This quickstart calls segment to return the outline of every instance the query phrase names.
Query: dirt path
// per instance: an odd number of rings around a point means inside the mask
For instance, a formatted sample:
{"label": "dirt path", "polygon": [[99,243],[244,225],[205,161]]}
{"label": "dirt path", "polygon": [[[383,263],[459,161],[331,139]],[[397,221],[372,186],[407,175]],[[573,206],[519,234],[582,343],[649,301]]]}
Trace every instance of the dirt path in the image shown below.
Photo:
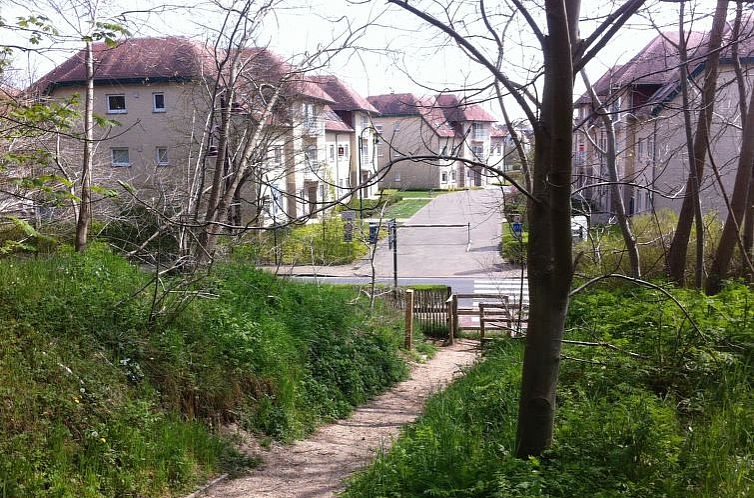
{"label": "dirt path", "polygon": [[411,378],[356,410],[350,418],[321,428],[308,439],[289,446],[274,444],[269,451],[262,450],[263,466],[249,475],[232,481],[227,481],[210,488],[201,496],[221,498],[308,498],[333,496],[335,492],[342,490],[343,480],[359,469],[368,464],[380,449],[388,447],[400,428],[418,417],[428,396],[451,381],[460,371],[460,367],[470,365],[476,359],[478,343],[461,339],[453,346],[442,348],[432,360],[413,369]]}

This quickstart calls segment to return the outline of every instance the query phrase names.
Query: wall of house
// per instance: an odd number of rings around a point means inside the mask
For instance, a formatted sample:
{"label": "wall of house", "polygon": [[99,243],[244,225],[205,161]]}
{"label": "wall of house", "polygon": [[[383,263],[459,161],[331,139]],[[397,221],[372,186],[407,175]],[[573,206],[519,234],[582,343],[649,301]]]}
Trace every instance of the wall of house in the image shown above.
{"label": "wall of house", "polygon": [[[641,136],[652,137],[656,148],[654,162],[650,162],[648,168],[653,168],[653,174],[648,171],[646,175],[649,179],[654,178],[654,188],[665,193],[665,197],[655,192],[653,201],[656,209],[668,208],[679,212],[682,204],[689,168],[684,128],[684,119],[682,113],[676,110],[665,110],[653,120],[643,123]],[[731,84],[734,74],[731,66],[721,66],[715,111],[711,131],[711,143],[710,154],[713,158],[728,196],[732,194],[738,158],[741,146],[740,115],[738,108],[738,93],[736,84]],[[727,209],[723,195],[711,164],[708,159],[700,186],[702,207],[703,211],[717,213],[723,220],[727,213]],[[692,121],[695,130],[698,112],[692,112]],[[675,108],[680,106],[680,95],[673,103]]]}
{"label": "wall of house", "polygon": [[452,153],[454,146],[454,139],[439,137],[420,116],[385,117],[379,116],[374,118],[374,123],[381,132],[382,139],[377,152],[377,164],[384,176],[380,183],[382,188],[409,189],[450,189],[460,187],[460,180],[458,176],[458,165],[448,161],[436,163],[407,161],[394,164],[388,169],[389,161],[403,156]]}
{"label": "wall of house", "polygon": [[[187,195],[199,158],[190,154],[196,142],[201,141],[207,115],[206,106],[199,97],[197,86],[193,84],[165,83],[156,83],[141,85],[95,85],[94,113],[101,117],[117,121],[121,125],[110,127],[97,127],[94,132],[97,139],[93,180],[97,184],[110,187],[117,185],[117,181],[124,181],[136,187],[141,195],[153,198],[164,196],[177,199]],[[65,140],[62,156],[74,174],[79,172],[83,155],[83,144],[80,140]],[[80,95],[80,109],[83,113],[84,87],[64,87],[56,90],[51,96],[57,99],[70,98],[75,92]],[[108,95],[121,95],[125,98],[126,112],[109,112],[108,105]],[[162,94],[164,99],[164,112],[154,112],[154,94]],[[128,161],[121,164],[113,164],[113,150],[118,151],[116,158],[123,159],[127,156]],[[164,150],[158,158],[158,149]]]}

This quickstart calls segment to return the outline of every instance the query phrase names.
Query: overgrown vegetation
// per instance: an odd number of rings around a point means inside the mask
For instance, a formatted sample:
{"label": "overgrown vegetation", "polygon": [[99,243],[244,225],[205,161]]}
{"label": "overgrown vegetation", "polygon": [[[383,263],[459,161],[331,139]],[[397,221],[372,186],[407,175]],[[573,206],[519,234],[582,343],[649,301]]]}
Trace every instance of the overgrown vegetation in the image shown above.
{"label": "overgrown vegetation", "polygon": [[501,237],[501,253],[504,260],[511,263],[522,264],[526,261],[526,256],[528,241],[528,231],[524,230],[521,235],[521,239],[517,238],[513,231],[511,223],[504,223],[502,228]]}
{"label": "overgrown vegetation", "polygon": [[[633,232],[636,237],[640,255],[641,273],[644,278],[666,278],[666,259],[672,237],[678,218],[675,212],[668,210],[662,210],[655,213],[650,213],[633,216],[631,220]],[[574,253],[581,254],[576,271],[585,275],[594,276],[609,273],[617,273],[630,274],[629,261],[624,242],[617,225],[592,226],[589,239],[578,243],[574,248]],[[704,260],[707,268],[711,262],[716,250],[722,228],[720,220],[714,214],[708,214],[704,220],[706,239]],[[696,257],[695,237],[692,232],[687,259],[687,272],[692,275]],[[736,254],[731,264],[732,269],[743,270],[740,254]]]}
{"label": "overgrown vegetation", "polygon": [[302,225],[262,231],[248,235],[240,243],[232,246],[233,253],[237,258],[263,265],[283,264],[294,265],[333,265],[350,263],[366,255],[368,251],[368,227],[364,226],[362,230],[358,221],[354,223],[351,241],[347,242],[344,237],[345,224],[339,215],[333,215],[316,224]]}
{"label": "overgrown vegetation", "polygon": [[233,451],[227,440],[213,433],[210,427],[233,420],[248,430],[285,440],[303,436],[321,422],[346,415],[353,407],[406,375],[407,369],[397,350],[402,338],[401,317],[385,308],[368,315],[357,293],[352,289],[287,283],[240,263],[220,265],[200,286],[180,286],[166,278],[156,290],[149,276],[96,244],[84,254],[65,253],[33,259],[0,261],[5,283],[0,290],[0,433],[0,496],[165,496],[183,492],[198,480],[212,474],[252,463]]}
{"label": "overgrown vegetation", "polygon": [[555,443],[541,458],[519,459],[513,458],[523,344],[511,339],[494,342],[486,360],[469,371],[466,376],[429,401],[424,417],[406,429],[392,450],[352,482],[345,497],[441,496],[456,497],[574,497],[589,496],[674,497],[741,497],[754,495],[754,396],[752,390],[754,350],[754,291],[734,285],[712,299],[691,291],[672,292],[690,312],[695,328],[674,302],[658,291],[621,287],[592,292],[575,299],[570,312],[567,339],[601,345],[564,344]]}

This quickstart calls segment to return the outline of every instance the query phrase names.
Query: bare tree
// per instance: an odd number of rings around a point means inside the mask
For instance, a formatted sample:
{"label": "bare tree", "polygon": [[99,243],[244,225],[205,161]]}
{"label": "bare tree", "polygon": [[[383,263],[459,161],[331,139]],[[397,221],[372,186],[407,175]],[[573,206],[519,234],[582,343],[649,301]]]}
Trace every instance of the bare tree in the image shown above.
{"label": "bare tree", "polygon": [[[624,2],[605,18],[589,36],[582,39],[579,32],[580,0],[545,0],[540,13],[516,0],[511,0],[510,16],[516,13],[523,17],[541,48],[543,59],[541,95],[540,99],[532,98],[526,85],[516,82],[497,67],[497,54],[491,56],[486,52],[479,33],[471,33],[475,23],[454,23],[454,19],[442,20],[430,8],[400,0],[389,1],[444,33],[470,57],[488,71],[492,79],[503,87],[523,110],[530,122],[535,136],[532,182],[528,208],[530,223],[528,254],[529,267],[530,321],[527,333],[518,423],[517,454],[522,457],[541,454],[552,442],[555,407],[555,393],[559,369],[561,341],[568,307],[572,270],[571,227],[571,164],[573,84],[576,74],[588,63],[643,4],[644,0],[631,0]],[[486,38],[497,39],[496,50],[502,50],[497,34],[499,30],[492,24],[485,0],[480,0],[476,7],[481,16]],[[437,13],[452,16],[454,2],[448,2]],[[543,28],[534,18],[538,15],[545,17]]]}
{"label": "bare tree", "polygon": [[[697,258],[695,274],[695,286],[701,289],[703,282],[704,229],[700,201],[700,180],[704,173],[704,168],[710,136],[710,129],[714,109],[720,53],[729,0],[718,0],[706,49],[707,58],[705,65],[704,87],[702,91],[699,116],[695,133],[692,140],[690,118],[687,114],[686,123],[687,142],[689,143],[689,175],[687,185],[688,194],[684,199],[675,233],[670,248],[668,258],[668,273],[672,280],[682,284],[685,277],[686,259],[692,223],[696,219],[696,232]],[[683,7],[685,3],[681,1],[679,28],[680,32],[679,45],[682,62],[680,69],[680,82],[683,94],[684,109],[686,113],[690,112],[688,90],[688,60],[683,27]]]}

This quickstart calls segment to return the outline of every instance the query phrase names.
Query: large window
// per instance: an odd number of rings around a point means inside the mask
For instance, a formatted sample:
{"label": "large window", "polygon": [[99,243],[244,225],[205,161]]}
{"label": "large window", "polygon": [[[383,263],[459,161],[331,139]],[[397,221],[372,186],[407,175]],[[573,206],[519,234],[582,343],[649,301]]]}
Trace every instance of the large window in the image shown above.
{"label": "large window", "polygon": [[164,93],[158,92],[160,93],[153,93],[153,112],[165,112],[166,110],[165,101],[165,97]]}
{"label": "large window", "polygon": [[472,125],[472,140],[486,140],[486,130],[483,123],[474,122]]}
{"label": "large window", "polygon": [[121,113],[126,113],[127,111],[125,95],[123,93],[118,95],[107,95],[108,113],[114,114]]}
{"label": "large window", "polygon": [[316,130],[317,126],[317,122],[316,109],[314,103],[304,103],[304,126],[307,130],[312,131]]}
{"label": "large window", "polygon": [[112,166],[117,167],[127,167],[131,165],[130,161],[129,150],[128,148],[112,148],[111,151],[112,162]]}
{"label": "large window", "polygon": [[349,148],[347,144],[343,144],[338,146],[338,157],[340,158],[344,158],[348,157],[349,153],[348,148]]}
{"label": "large window", "polygon": [[317,169],[317,149],[315,145],[308,145],[305,150],[305,156],[306,162],[309,168],[313,171]]}

